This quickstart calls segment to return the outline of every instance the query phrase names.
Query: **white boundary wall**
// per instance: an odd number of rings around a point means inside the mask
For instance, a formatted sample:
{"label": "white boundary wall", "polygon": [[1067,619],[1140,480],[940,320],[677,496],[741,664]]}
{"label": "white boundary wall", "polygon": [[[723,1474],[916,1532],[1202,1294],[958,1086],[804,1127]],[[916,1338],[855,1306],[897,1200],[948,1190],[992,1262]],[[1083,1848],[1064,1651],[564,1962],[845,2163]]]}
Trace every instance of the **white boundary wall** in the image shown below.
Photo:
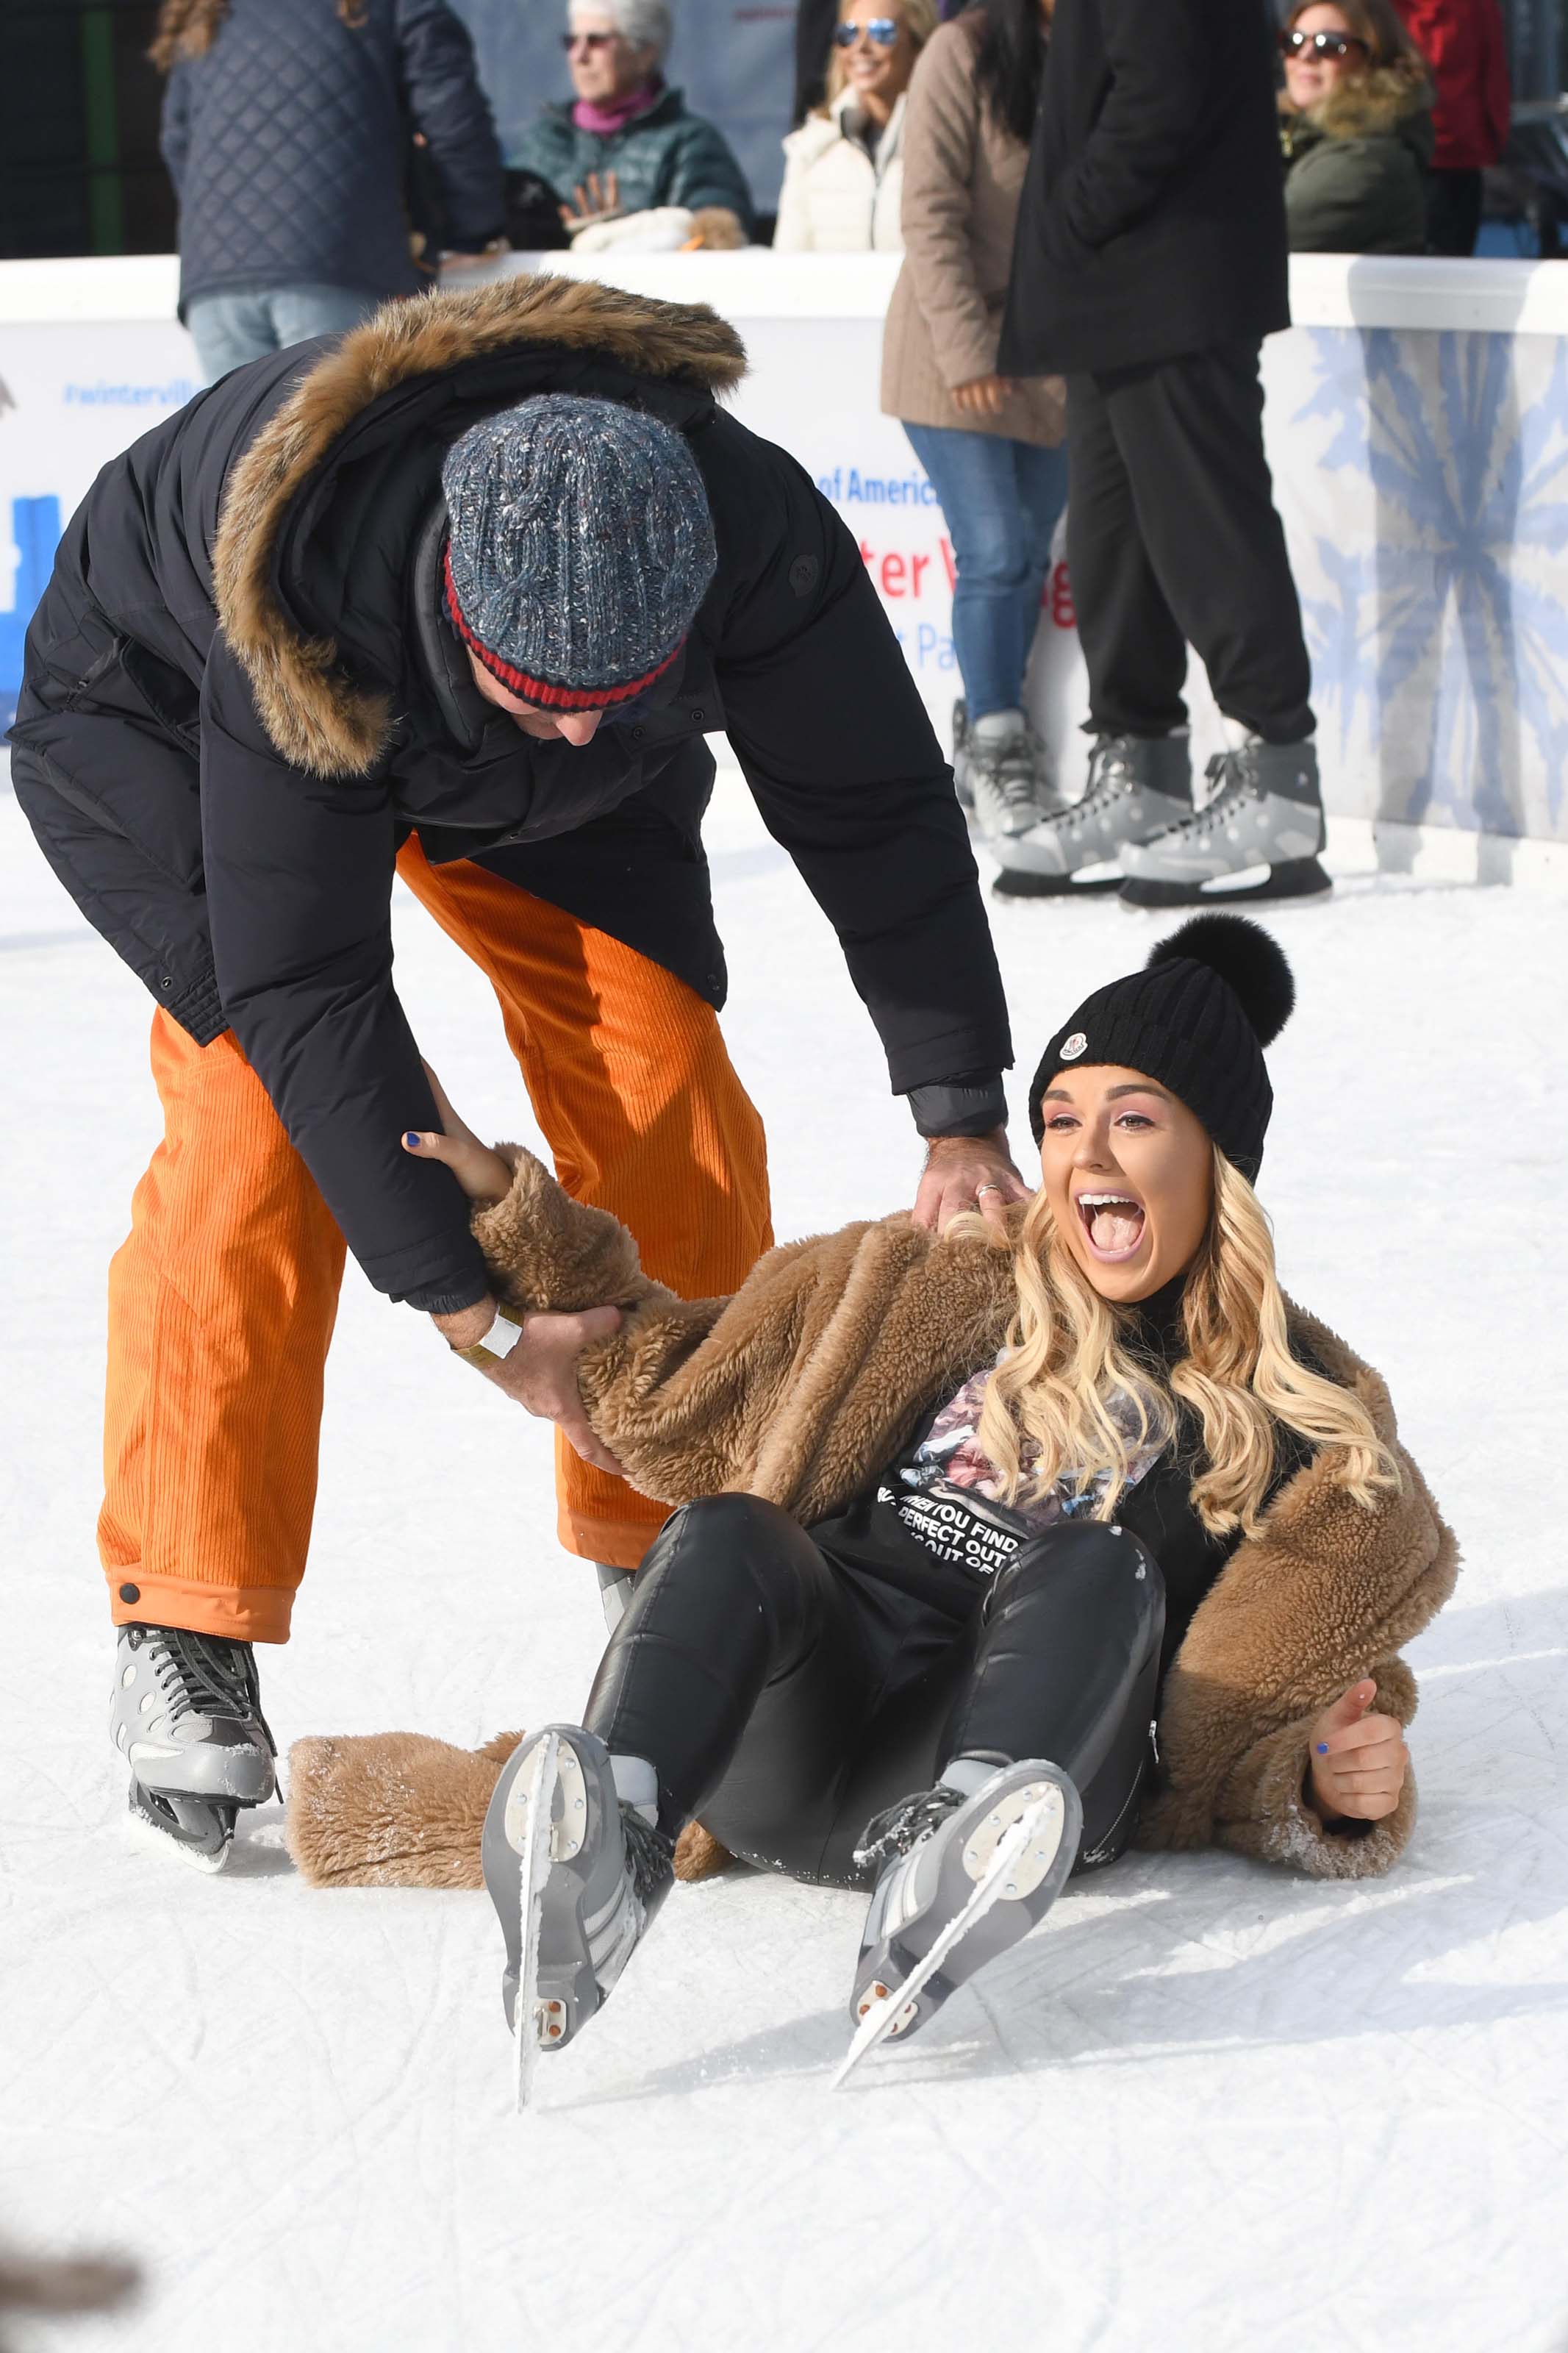
{"label": "white boundary wall", "polygon": [[[1381,862],[1466,880],[1560,881],[1568,868],[1568,264],[1302,256],[1292,260],[1293,330],[1265,346],[1266,427],[1311,645],[1326,798],[1347,833],[1375,836]],[[735,405],[744,421],[792,448],[854,529],[921,689],[942,732],[957,685],[949,627],[951,571],[942,518],[899,424],[878,411],[880,328],[898,261],[875,255],[825,259],[754,252],[584,261],[552,255],[546,266],[676,301],[705,300],[739,325],[753,364]],[[0,263],[0,713],[19,677],[20,633],[60,525],[99,466],[197,388],[194,349],[174,317],[177,266],[172,257]],[[1030,691],[1069,786],[1083,772],[1083,681],[1065,564],[1048,585]],[[1190,682],[1198,755],[1220,745],[1218,720],[1200,672]]]}

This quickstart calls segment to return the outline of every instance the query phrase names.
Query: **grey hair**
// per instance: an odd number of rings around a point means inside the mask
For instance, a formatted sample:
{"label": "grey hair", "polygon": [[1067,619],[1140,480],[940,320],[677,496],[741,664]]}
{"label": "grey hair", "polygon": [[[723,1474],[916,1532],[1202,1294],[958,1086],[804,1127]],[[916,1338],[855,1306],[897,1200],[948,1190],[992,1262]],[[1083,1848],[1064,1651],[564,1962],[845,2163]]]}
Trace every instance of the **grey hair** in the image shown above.
{"label": "grey hair", "polygon": [[[661,64],[674,37],[671,11],[665,0],[578,0],[584,11],[605,15],[613,20],[620,36],[633,47],[652,49]],[[575,4],[569,13],[575,16],[578,7]]]}

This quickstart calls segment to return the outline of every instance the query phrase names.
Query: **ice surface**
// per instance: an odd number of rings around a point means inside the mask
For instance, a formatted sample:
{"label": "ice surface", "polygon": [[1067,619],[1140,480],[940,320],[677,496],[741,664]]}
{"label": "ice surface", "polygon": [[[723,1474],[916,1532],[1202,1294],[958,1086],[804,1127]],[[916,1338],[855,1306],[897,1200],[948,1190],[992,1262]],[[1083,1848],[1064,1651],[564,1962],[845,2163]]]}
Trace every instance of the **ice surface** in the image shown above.
{"label": "ice surface", "polygon": [[[742,1874],[677,1892],[601,2021],[540,2074],[535,2112],[512,2116],[498,1932],[483,1895],[305,1890],[286,1862],[275,1808],[247,1820],[228,1874],[213,1882],[128,1844],[122,1781],[104,1738],[110,1642],[92,1544],[105,1265],[155,1128],[142,990],[79,923],[0,797],[0,1025],[7,1076],[4,1677],[0,1688],[0,2230],[136,2250],[153,2275],[140,2317],[48,2337],[75,2348],[575,2353],[899,2353],[1350,2348],[1535,2353],[1568,2346],[1568,1894],[1564,1179],[1564,911],[1561,900],[1352,877],[1332,903],[1271,917],[1299,971],[1300,1011],[1271,1057],[1279,1103],[1264,1175],[1288,1283],[1388,1374],[1408,1438],[1461,1535],[1468,1564],[1454,1606],[1419,1645],[1421,1825],[1403,1869],[1360,1890],[1219,1856],[1131,1859],[1063,1899],[1043,1929],[830,2100],[859,1920],[855,1899]],[[316,1551],[289,1647],[261,1660],[279,1737],[402,1726],[475,1742],[502,1727],[574,1714],[600,1645],[593,1577],[557,1551],[542,1434],[352,1274],[331,1361]],[[738,790],[724,788],[710,832],[735,986],[727,1034],[769,1123],[781,1234],[909,1199],[912,1140],[825,926]],[[477,1127],[530,1132],[484,984],[408,902],[398,910],[399,982],[425,1049]],[[1142,958],[1160,920],[1039,902],[994,909],[1023,1068],[1081,992]]]}

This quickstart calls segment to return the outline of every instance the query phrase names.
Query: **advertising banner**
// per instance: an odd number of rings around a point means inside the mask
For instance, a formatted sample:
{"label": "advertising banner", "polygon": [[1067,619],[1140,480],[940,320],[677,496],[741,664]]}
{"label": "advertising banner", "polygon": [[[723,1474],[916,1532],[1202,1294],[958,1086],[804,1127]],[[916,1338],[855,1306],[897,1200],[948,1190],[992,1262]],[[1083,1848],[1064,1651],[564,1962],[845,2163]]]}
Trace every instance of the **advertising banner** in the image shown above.
{"label": "advertising banner", "polygon": [[[1265,353],[1266,433],[1311,650],[1324,795],[1331,812],[1568,840],[1568,624],[1561,587],[1568,535],[1568,338],[1431,329],[1308,327],[1271,339]],[[960,683],[950,629],[954,561],[944,519],[900,424],[878,410],[880,320],[870,316],[768,318],[742,318],[752,365],[735,403],[742,419],[795,455],[850,528],[943,742]],[[21,671],[21,632],[45,581],[62,524],[100,466],[195,390],[194,350],[173,322],[15,325],[0,343],[0,716],[7,724]],[[1070,582],[1058,534],[1027,691],[1067,791],[1081,786],[1087,759],[1086,696]],[[1188,679],[1195,762],[1223,747],[1223,731],[1200,670]]]}

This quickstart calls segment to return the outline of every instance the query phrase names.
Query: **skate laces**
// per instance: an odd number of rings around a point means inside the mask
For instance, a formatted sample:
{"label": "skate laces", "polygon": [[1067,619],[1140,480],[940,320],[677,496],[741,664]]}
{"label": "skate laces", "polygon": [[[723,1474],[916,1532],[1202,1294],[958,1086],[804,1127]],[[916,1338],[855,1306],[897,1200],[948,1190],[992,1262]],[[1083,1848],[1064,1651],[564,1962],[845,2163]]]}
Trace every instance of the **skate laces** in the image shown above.
{"label": "skate laces", "polygon": [[634,1894],[645,1910],[673,1875],[674,1841],[667,1833],[648,1822],[638,1809],[623,1801],[621,1807],[622,1828]]}
{"label": "skate laces", "polygon": [[999,744],[978,742],[971,735],[967,747],[973,782],[982,782],[996,795],[1005,810],[1033,808],[1037,796],[1037,741],[1030,731],[1005,738]]}
{"label": "skate laces", "polygon": [[1227,751],[1211,755],[1204,772],[1212,790],[1202,809],[1163,829],[1164,833],[1192,839],[1207,838],[1247,794],[1258,790],[1256,776],[1248,772],[1246,751]]}
{"label": "skate laces", "polygon": [[942,1783],[929,1789],[909,1795],[873,1818],[868,1824],[852,1857],[858,1869],[880,1868],[894,1858],[907,1855],[921,1839],[942,1825],[965,1800],[963,1793]]}
{"label": "skate laces", "polygon": [[172,1725],[188,1715],[207,1718],[218,1717],[257,1722],[274,1757],[277,1746],[260,1709],[258,1684],[247,1646],[175,1629],[146,1629],[145,1638],[153,1672]]}

